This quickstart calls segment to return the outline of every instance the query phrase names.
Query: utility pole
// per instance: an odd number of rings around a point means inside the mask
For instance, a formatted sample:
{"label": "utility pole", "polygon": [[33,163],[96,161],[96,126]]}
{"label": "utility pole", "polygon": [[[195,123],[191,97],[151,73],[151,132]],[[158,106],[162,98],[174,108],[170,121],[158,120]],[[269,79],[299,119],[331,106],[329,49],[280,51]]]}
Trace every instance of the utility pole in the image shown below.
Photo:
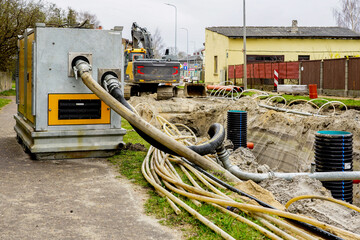
{"label": "utility pole", "polygon": [[246,17],[245,4],[245,0],[243,0],[243,52],[244,56],[243,73],[243,80],[244,88],[246,91],[247,87],[247,67],[246,50]]}

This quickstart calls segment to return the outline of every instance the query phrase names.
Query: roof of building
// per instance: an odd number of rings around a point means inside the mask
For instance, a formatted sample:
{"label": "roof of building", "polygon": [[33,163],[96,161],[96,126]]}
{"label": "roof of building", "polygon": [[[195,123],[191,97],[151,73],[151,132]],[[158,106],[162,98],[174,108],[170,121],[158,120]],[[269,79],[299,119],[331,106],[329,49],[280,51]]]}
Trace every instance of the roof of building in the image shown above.
{"label": "roof of building", "polygon": [[[360,34],[346,28],[336,27],[278,27],[246,27],[246,37],[249,38],[345,38],[360,39]],[[223,27],[209,27],[205,29],[221,34],[230,38],[243,38],[243,27],[231,26],[225,26]]]}

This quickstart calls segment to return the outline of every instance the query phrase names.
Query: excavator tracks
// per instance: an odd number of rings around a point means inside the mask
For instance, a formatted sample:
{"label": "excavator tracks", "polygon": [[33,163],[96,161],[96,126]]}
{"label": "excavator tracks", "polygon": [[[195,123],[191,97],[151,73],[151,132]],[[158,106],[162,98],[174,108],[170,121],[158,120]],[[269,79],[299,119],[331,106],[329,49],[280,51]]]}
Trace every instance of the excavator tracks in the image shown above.
{"label": "excavator tracks", "polygon": [[171,98],[175,96],[175,90],[174,86],[162,85],[164,86],[158,86],[157,91],[157,100],[166,100]]}

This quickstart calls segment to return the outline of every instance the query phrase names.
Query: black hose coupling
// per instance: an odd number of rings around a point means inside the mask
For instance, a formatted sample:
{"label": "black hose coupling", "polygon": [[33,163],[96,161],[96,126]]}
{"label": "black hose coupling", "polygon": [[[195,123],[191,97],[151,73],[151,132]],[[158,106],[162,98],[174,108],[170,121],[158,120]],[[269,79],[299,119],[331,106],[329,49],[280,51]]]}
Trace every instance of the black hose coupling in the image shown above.
{"label": "black hose coupling", "polygon": [[217,155],[220,161],[225,165],[228,163],[230,155],[227,149],[226,150],[223,145],[216,149],[216,151]]}
{"label": "black hose coupling", "polygon": [[111,94],[114,89],[119,88],[120,88],[120,83],[117,76],[113,73],[112,72],[108,72],[104,74],[101,80],[102,80],[103,87],[104,87],[106,91],[107,91]]}

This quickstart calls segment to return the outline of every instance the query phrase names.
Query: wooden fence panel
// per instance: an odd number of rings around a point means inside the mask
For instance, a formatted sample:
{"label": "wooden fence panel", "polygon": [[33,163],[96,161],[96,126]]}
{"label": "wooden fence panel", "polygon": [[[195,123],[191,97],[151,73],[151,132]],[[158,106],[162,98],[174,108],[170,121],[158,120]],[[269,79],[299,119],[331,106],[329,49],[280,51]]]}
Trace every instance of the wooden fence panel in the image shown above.
{"label": "wooden fence panel", "polygon": [[305,85],[312,84],[317,84],[318,88],[320,85],[320,74],[321,64],[321,60],[316,60],[314,61],[306,61],[302,62],[301,77],[301,84]]}
{"label": "wooden fence panel", "polygon": [[348,89],[351,90],[360,90],[360,58],[350,58],[348,62]]}
{"label": "wooden fence panel", "polygon": [[328,59],[323,61],[323,88],[326,89],[337,89],[335,90],[345,89],[345,63],[346,59]]}

